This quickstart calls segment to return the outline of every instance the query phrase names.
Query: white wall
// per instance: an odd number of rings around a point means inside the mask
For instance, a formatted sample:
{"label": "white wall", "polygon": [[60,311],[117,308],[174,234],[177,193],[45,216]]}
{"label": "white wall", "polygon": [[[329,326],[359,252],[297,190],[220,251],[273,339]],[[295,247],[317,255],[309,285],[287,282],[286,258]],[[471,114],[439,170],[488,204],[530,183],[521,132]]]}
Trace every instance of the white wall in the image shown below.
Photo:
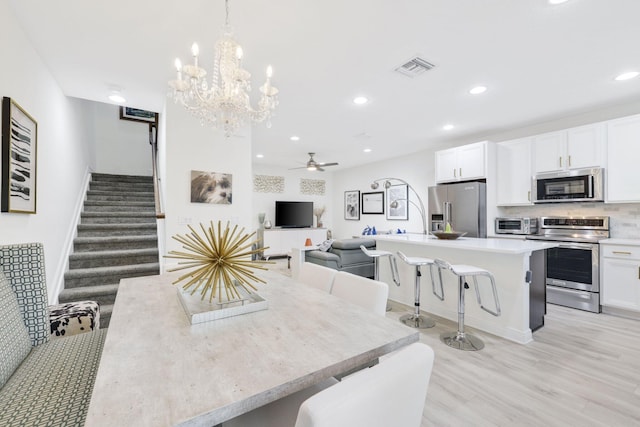
{"label": "white wall", "polygon": [[[231,222],[245,228],[245,232],[253,232],[252,181],[251,130],[243,131],[246,136],[225,138],[221,132],[199,124],[199,120],[193,117],[181,107],[167,102],[165,117],[165,139],[161,151],[164,172],[162,178],[165,191],[165,213],[166,251],[182,250],[181,245],[169,236],[189,234],[188,223],[198,230],[200,222],[208,225],[212,220],[216,225],[218,220]],[[190,174],[192,170],[232,174],[233,184],[232,204],[226,205],[218,204],[190,203]],[[165,259],[165,265],[175,264],[177,260]]]}
{"label": "white wall", "polygon": [[[258,213],[262,212],[266,214],[265,219],[269,219],[275,226],[275,201],[310,201],[314,203],[314,208],[320,208],[325,207],[325,212],[322,216],[322,220],[323,228],[331,229],[333,222],[333,214],[342,210],[339,204],[335,209],[332,196],[333,192],[333,173],[328,171],[322,172],[310,172],[305,169],[295,170],[286,170],[282,168],[278,168],[261,166],[254,166],[254,175],[262,175],[283,177],[285,185],[283,193],[263,192],[257,192],[254,188],[253,197],[252,225],[255,229],[259,226]],[[300,185],[301,179],[321,180],[325,181],[325,195],[312,195],[302,194]],[[315,215],[314,217],[314,226],[317,226]]]}
{"label": "white wall", "polygon": [[95,102],[94,107],[94,137],[96,149],[96,172],[102,173],[147,176],[152,176],[152,160],[148,132],[148,124],[127,120],[120,120],[119,115],[119,106],[110,104]]}
{"label": "white wall", "polygon": [[43,242],[45,250],[45,265],[50,301],[55,301],[66,265],[68,255],[66,250],[70,243],[69,237],[73,235],[78,204],[82,201],[85,179],[88,171],[94,167],[91,144],[91,110],[90,103],[64,96],[56,82],[18,25],[14,13],[7,0],[0,0],[0,27],[4,31],[0,41],[0,94],[14,99],[38,122],[36,214],[0,213],[0,244]]}
{"label": "white wall", "polygon": [[[408,232],[423,233],[422,216],[419,211],[414,205],[410,204],[409,221],[387,220],[385,215],[361,215],[359,221],[349,220],[344,220],[344,191],[358,190],[362,192],[383,191],[382,181],[379,190],[372,190],[370,186],[373,180],[389,177],[405,180],[413,187],[424,203],[425,210],[428,210],[427,202],[428,187],[435,185],[434,150],[426,150],[420,152],[358,167],[334,172],[333,181],[333,204],[334,208],[332,212],[333,234],[334,238],[348,238],[354,235],[360,235],[365,226],[376,227],[377,233],[383,233],[400,228]],[[410,190],[408,199],[419,205],[416,195]]]}

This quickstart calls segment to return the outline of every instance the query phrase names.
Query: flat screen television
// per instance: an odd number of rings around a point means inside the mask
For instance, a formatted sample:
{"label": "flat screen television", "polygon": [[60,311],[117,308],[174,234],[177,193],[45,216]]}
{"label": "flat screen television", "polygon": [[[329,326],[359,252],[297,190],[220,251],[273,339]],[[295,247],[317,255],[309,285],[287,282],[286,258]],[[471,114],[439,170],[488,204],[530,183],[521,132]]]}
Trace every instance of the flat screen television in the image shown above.
{"label": "flat screen television", "polygon": [[313,202],[281,201],[275,201],[275,226],[285,228],[298,228],[313,227]]}

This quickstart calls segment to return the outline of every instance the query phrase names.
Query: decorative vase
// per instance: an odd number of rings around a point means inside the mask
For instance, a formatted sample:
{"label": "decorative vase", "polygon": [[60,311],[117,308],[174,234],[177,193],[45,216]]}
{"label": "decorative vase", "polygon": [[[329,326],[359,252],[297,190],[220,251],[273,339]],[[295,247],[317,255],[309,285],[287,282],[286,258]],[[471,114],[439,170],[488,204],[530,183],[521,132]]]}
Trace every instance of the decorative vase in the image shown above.
{"label": "decorative vase", "polygon": [[264,228],[267,229],[271,229],[272,227],[272,225],[271,221],[267,219],[268,220],[265,220],[263,224],[264,224]]}
{"label": "decorative vase", "polygon": [[264,226],[265,217],[265,213],[260,213],[258,214],[259,224],[262,229]]}

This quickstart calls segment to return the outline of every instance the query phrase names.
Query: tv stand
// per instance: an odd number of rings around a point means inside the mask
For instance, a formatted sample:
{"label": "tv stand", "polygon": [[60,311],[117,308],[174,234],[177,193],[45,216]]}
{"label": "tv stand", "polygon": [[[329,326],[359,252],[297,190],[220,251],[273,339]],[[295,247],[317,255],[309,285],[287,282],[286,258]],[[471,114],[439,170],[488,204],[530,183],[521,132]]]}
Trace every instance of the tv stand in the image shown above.
{"label": "tv stand", "polygon": [[317,245],[325,240],[327,231],[325,228],[274,228],[270,229],[258,229],[257,234],[260,248],[269,247],[261,253],[261,258],[268,259],[271,257],[288,255],[294,247],[304,247],[307,238],[311,239],[312,245]]}

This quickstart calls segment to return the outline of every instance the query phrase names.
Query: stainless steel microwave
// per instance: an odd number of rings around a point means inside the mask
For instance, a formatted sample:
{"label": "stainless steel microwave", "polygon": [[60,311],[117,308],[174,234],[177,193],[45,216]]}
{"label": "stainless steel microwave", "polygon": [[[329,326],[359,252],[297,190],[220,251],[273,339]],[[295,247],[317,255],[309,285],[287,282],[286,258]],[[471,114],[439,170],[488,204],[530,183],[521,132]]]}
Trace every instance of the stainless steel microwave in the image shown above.
{"label": "stainless steel microwave", "polygon": [[604,201],[604,168],[591,168],[543,173],[534,176],[532,184],[533,203],[572,202],[600,202]]}
{"label": "stainless steel microwave", "polygon": [[537,233],[537,218],[532,218],[526,217],[522,218],[510,217],[499,217],[495,219],[495,234],[511,234],[528,235]]}

